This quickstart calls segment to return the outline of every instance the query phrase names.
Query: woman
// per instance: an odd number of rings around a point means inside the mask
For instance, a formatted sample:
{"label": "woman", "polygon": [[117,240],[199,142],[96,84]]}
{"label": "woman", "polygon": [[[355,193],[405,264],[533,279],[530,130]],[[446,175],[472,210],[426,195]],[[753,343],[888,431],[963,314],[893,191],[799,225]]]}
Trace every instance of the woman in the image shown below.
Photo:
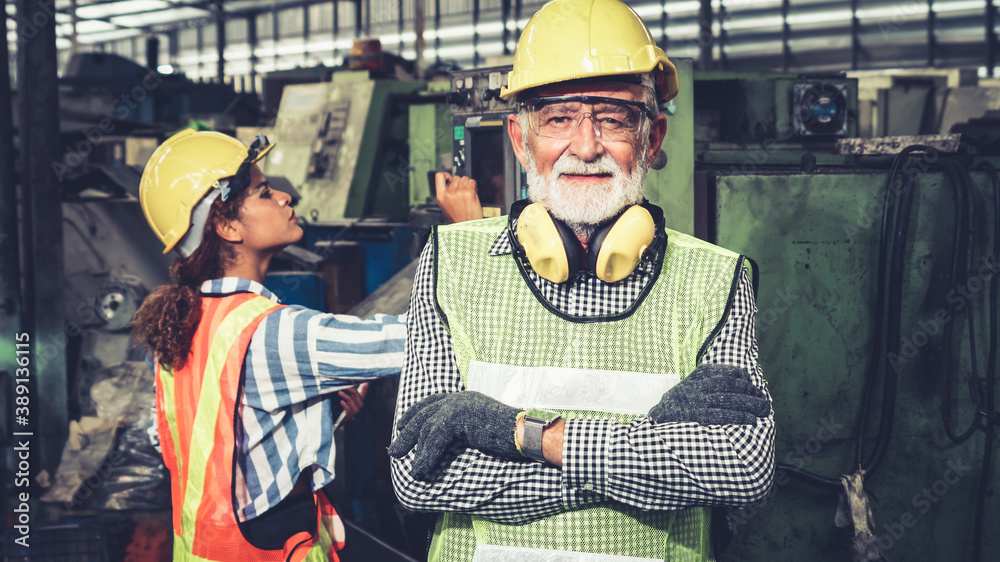
{"label": "woman", "polygon": [[155,429],[171,474],[175,560],[336,560],[333,546],[342,545],[343,527],[320,489],[334,479],[334,401],[340,391],[344,410],[357,412],[361,398],[352,387],[368,379],[399,374],[403,356],[405,318],[380,315],[368,320],[282,305],[262,284],[270,261],[281,249],[300,240],[303,235],[287,194],[272,189],[257,164],[272,147],[261,135],[249,147],[224,134],[183,130],[164,142],[150,157],[140,183],[140,202],[148,222],[168,252],[175,249],[181,256],[169,268],[175,285],[161,287],[146,299],[133,321],[138,339],[147,343],[155,357],[157,411]]}

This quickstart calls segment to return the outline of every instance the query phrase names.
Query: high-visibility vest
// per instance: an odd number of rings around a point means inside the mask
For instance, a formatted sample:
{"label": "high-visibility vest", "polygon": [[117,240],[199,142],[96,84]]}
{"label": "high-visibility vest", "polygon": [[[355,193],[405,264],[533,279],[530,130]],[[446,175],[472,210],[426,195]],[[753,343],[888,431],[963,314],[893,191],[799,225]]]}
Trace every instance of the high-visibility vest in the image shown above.
{"label": "high-visibility vest", "polygon": [[[435,245],[436,297],[440,313],[451,334],[457,363],[466,388],[486,393],[521,408],[547,403],[565,418],[610,418],[625,424],[647,412],[663,392],[693,370],[726,319],[745,259],[737,254],[669,229],[666,243],[657,257],[663,264],[629,310],[612,316],[575,318],[554,310],[528,282],[511,254],[492,256],[486,251],[506,227],[507,217],[440,226],[431,242]],[[439,518],[430,552],[431,561],[506,560],[661,560],[702,562],[713,559],[710,546],[710,510],[706,508],[675,510],[645,510],[605,499],[521,525],[508,525],[461,513],[445,513]],[[642,408],[629,408],[644,401]]]}
{"label": "high-visibility vest", "polygon": [[[174,560],[234,562],[255,561],[314,561],[337,560],[335,549],[343,546],[343,526],[323,493],[315,494],[317,525],[312,533],[301,532],[288,539],[282,550],[264,550],[255,547],[244,538],[237,523],[233,490],[235,440],[234,421],[237,415],[237,403],[241,390],[241,375],[244,358],[256,328],[268,313],[281,306],[262,296],[250,293],[239,293],[223,297],[201,297],[202,316],[193,339],[191,353],[184,368],[173,371],[158,365],[156,371],[157,423],[164,462],[171,474],[174,542],[173,549]],[[339,545],[333,545],[335,532]]]}

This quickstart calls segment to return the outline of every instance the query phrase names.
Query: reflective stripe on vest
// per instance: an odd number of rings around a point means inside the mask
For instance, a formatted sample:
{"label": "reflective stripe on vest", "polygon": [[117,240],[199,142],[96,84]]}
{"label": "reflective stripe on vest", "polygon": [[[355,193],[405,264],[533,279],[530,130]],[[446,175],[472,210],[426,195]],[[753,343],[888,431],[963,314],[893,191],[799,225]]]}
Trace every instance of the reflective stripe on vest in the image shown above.
{"label": "reflective stripe on vest", "polygon": [[185,367],[176,372],[159,367],[156,372],[158,425],[165,464],[171,472],[174,519],[174,559],[195,561],[284,560],[327,560],[332,540],[320,520],[326,509],[317,509],[317,533],[300,533],[287,541],[284,550],[260,550],[244,539],[237,525],[232,491],[234,472],[233,459],[235,447],[234,423],[243,361],[251,339],[261,320],[271,311],[281,306],[260,295],[241,293],[221,298],[202,298],[202,316],[192,342],[192,350]]}
{"label": "reflective stripe on vest", "polygon": [[530,367],[495,364],[474,360],[470,364],[466,389],[480,392],[507,404],[525,409],[530,408],[554,410],[582,410],[621,414],[644,415],[658,403],[663,394],[681,380],[679,375],[673,374],[666,375],[590,369],[575,369],[560,367]]}
{"label": "reflective stripe on vest", "polygon": [[[669,229],[660,267],[645,292],[627,312],[603,317],[574,318],[557,312],[535,295],[520,273],[512,255],[490,256],[486,250],[506,228],[506,217],[439,227],[434,237],[437,305],[452,338],[457,364],[466,388],[486,388],[521,407],[538,406],[559,410],[565,418],[609,418],[624,424],[647,412],[664,391],[696,367],[703,352],[724,324],[742,265],[741,256]],[[703,508],[669,511],[646,511],[610,500],[570,510],[523,525],[506,525],[457,513],[446,513],[438,520],[429,560],[466,561],[504,551],[477,547],[484,544],[551,551],[559,555],[577,552],[647,559],[697,561],[712,560],[709,545],[710,510]],[[623,397],[609,401],[608,383],[623,391]],[[636,383],[647,394],[634,404]],[[592,392],[596,389],[607,403],[601,405]]]}

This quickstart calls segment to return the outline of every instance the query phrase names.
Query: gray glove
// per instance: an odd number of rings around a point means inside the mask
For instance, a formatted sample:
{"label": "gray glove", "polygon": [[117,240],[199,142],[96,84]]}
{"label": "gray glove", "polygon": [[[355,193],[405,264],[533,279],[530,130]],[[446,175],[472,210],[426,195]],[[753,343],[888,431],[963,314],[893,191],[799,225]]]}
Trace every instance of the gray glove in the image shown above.
{"label": "gray glove", "polygon": [[656,423],[679,422],[694,422],[703,425],[722,425],[731,424],[750,425],[755,423],[758,418],[767,416],[770,411],[770,403],[761,390],[754,386],[747,371],[730,365],[706,364],[698,367],[686,378],[666,392],[659,403],[650,410],[649,415]]}
{"label": "gray glove", "polygon": [[453,444],[459,443],[492,455],[509,459],[525,459],[516,448],[514,433],[517,415],[520,410],[475,391],[454,392],[431,395],[408,409],[399,420],[397,425],[399,433],[387,451],[394,457],[401,458],[415,448],[411,471],[414,477],[425,481]]}

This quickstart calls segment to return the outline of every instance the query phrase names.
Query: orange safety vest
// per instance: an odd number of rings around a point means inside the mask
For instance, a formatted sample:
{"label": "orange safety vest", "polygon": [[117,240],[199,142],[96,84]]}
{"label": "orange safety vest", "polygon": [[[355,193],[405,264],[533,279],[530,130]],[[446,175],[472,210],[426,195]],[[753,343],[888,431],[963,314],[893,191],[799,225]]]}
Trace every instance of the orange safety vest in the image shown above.
{"label": "orange safety vest", "polygon": [[175,372],[157,365],[156,376],[157,424],[164,461],[171,475],[174,541],[174,560],[232,562],[255,561],[314,561],[339,560],[335,552],[343,547],[344,526],[323,493],[314,494],[317,508],[317,532],[295,534],[285,542],[284,550],[263,550],[252,545],[242,535],[237,522],[233,497],[236,404],[241,391],[240,381],[243,362],[252,337],[258,325],[268,313],[281,306],[260,295],[241,293],[229,296],[201,298],[202,316],[194,337],[186,366]]}

